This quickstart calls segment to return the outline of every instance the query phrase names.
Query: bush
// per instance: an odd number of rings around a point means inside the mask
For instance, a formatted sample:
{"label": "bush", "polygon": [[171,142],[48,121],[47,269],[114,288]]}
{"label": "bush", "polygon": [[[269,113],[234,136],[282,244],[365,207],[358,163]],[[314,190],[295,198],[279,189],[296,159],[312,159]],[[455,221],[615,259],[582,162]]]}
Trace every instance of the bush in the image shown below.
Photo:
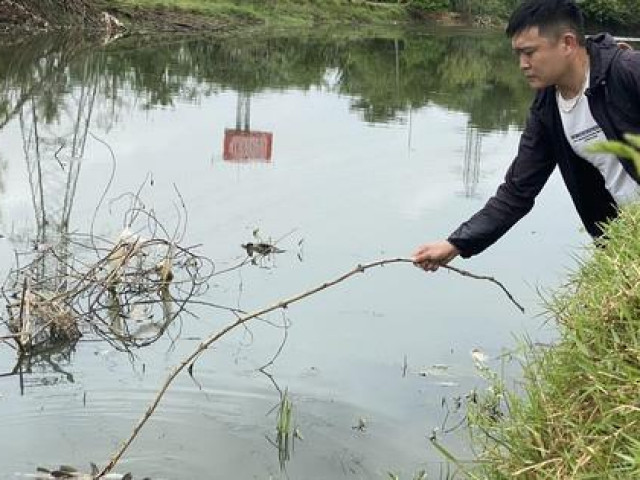
{"label": "bush", "polygon": [[621,21],[625,13],[619,0],[586,0],[581,3],[581,7],[589,20],[599,23],[617,23]]}
{"label": "bush", "polygon": [[410,0],[407,6],[410,12],[415,14],[426,13],[430,13],[444,11],[449,9],[450,5],[449,0]]}
{"label": "bush", "polygon": [[637,0],[583,0],[578,3],[583,10],[588,21],[603,24],[607,24],[621,26],[636,26],[640,24],[640,2]]}
{"label": "bush", "polygon": [[471,15],[487,15],[502,18],[507,18],[519,2],[519,0],[450,0],[450,9],[455,12]]}

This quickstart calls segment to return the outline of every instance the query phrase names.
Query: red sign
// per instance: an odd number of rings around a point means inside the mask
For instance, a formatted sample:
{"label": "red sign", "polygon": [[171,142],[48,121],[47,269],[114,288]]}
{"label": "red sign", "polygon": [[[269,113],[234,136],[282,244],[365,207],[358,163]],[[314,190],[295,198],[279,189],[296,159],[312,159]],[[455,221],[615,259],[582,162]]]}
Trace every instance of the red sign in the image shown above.
{"label": "red sign", "polygon": [[273,134],[269,132],[257,132],[226,129],[224,140],[224,150],[223,157],[225,161],[242,163],[261,162],[271,163]]}

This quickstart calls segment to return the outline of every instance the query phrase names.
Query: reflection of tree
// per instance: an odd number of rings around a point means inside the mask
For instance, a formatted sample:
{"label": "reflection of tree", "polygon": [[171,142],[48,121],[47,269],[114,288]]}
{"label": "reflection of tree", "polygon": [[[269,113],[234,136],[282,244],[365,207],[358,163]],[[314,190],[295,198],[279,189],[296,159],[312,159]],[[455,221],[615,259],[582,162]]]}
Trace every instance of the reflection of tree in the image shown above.
{"label": "reflection of tree", "polygon": [[69,87],[67,80],[67,69],[74,58],[87,44],[76,37],[61,37],[53,42],[51,38],[35,38],[14,43],[0,49],[0,78],[3,84],[3,88],[0,92],[0,113],[2,117],[0,121],[0,128],[4,127],[8,122],[14,119],[30,100],[37,99],[39,109],[42,117],[49,121],[54,119],[58,109],[63,102],[62,98],[66,92],[62,89]]}
{"label": "reflection of tree", "polygon": [[56,115],[64,113],[70,118],[60,119],[62,125],[70,124],[70,132],[61,131],[61,126],[57,124],[52,128],[50,124],[42,123],[34,98],[30,103],[30,108],[20,112],[20,124],[23,142],[23,149],[28,170],[38,234],[37,240],[46,243],[51,235],[63,235],[68,232],[70,218],[81,165],[92,116],[96,95],[97,83],[87,83],[80,86],[75,98],[69,99],[63,111]]}
{"label": "reflection of tree", "polygon": [[39,37],[0,49],[0,78],[4,87],[0,92],[0,128],[13,120],[18,120],[22,137],[22,146],[29,176],[37,229],[36,240],[47,243],[53,236],[67,232],[82,158],[89,130],[96,116],[103,121],[104,128],[109,128],[121,104],[116,86],[118,80],[105,74],[105,63],[109,60],[98,50],[90,50],[94,45],[78,36],[62,36],[57,38]]}
{"label": "reflection of tree", "polygon": [[[93,102],[86,100],[83,87],[80,97],[70,140],[71,158],[64,166],[59,156],[64,149],[66,138],[45,135],[46,127],[40,121],[35,99],[31,99],[27,106],[19,111],[19,119],[36,223],[35,249],[44,248],[44,253],[39,256],[28,280],[47,292],[60,292],[65,290],[68,279],[67,267],[70,256],[68,234],[69,224],[80,168],[80,161],[84,149]],[[52,337],[52,341],[31,354],[20,354],[15,366],[9,375],[19,375],[21,392],[27,386],[34,386],[67,381],[73,382],[73,376],[62,369],[61,365],[69,363],[77,338],[71,342],[66,338]],[[27,381],[23,375],[28,375]]]}
{"label": "reflection of tree", "polygon": [[[66,50],[40,56],[32,69],[32,81],[28,86],[22,85],[14,90],[22,89],[5,120],[5,124],[16,115],[21,131],[23,152],[28,175],[35,218],[36,230],[34,240],[36,250],[42,251],[32,269],[27,283],[47,292],[60,292],[65,290],[68,279],[67,267],[70,256],[68,235],[71,215],[81,164],[97,95],[99,71],[92,75],[85,61],[85,77],[77,87],[69,89],[67,81],[70,70],[69,62],[63,61]],[[35,384],[57,381],[73,381],[73,377],[62,369],[60,365],[68,362],[75,346],[75,340],[53,338],[44,347],[30,354],[20,354],[15,367],[9,374],[19,375],[22,389],[25,385],[24,374],[29,374],[28,382]],[[13,72],[22,78],[23,72]],[[7,89],[8,98],[13,93]]]}
{"label": "reflection of tree", "polygon": [[[63,109],[59,109],[55,115],[59,120],[54,126],[40,119],[43,109],[37,109],[37,99],[32,98],[28,108],[21,109],[19,117],[23,143],[23,149],[29,180],[36,223],[36,243],[51,247],[50,254],[42,255],[36,283],[44,277],[64,281],[67,275],[65,270],[70,253],[68,241],[69,226],[81,165],[94,107],[97,90],[96,76],[83,83],[67,98]],[[51,291],[57,291],[61,285],[50,285]]]}
{"label": "reflection of tree", "polygon": [[52,121],[70,98],[68,94],[89,81],[97,81],[97,104],[109,104],[111,111],[104,109],[111,119],[116,117],[123,98],[132,97],[144,108],[171,104],[177,99],[193,101],[223,89],[231,89],[248,94],[270,89],[296,88],[304,90],[323,85],[327,70],[336,71],[337,83],[329,88],[352,98],[352,108],[362,113],[366,121],[383,122],[404,118],[408,110],[422,107],[430,103],[469,113],[472,123],[482,130],[501,129],[522,123],[530,95],[528,88],[521,78],[507,42],[502,37],[487,35],[397,35],[358,39],[324,36],[306,36],[204,39],[150,45],[139,39],[126,39],[90,51],[79,42],[62,39],[59,43],[44,42],[37,39],[21,48],[18,55],[15,46],[0,49],[0,71],[5,87],[0,94],[0,126],[11,120],[30,98],[36,96],[38,113],[43,123]]}

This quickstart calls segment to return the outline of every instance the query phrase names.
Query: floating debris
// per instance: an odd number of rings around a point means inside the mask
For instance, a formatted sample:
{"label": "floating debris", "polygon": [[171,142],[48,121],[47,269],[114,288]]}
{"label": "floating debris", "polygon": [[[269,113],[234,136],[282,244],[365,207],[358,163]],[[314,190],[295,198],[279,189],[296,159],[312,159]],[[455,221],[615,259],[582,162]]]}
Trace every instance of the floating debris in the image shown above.
{"label": "floating debris", "polygon": [[365,432],[368,426],[368,423],[366,419],[362,417],[358,418],[357,423],[351,427],[354,431],[355,430],[362,432]]}
{"label": "floating debris", "polygon": [[[254,229],[252,234],[255,240],[241,245],[253,265],[258,265],[263,266],[263,260],[272,260],[274,255],[285,253],[285,250],[278,247],[277,244],[282,240],[292,234],[296,230],[293,230],[275,241],[270,238],[265,239],[261,235],[259,229]],[[302,260],[301,250],[298,255],[299,260]],[[301,249],[302,241],[299,241],[299,248]]]}
{"label": "floating debris", "polygon": [[481,349],[477,348],[473,348],[471,351],[471,356],[473,360],[476,365],[480,365],[485,364],[488,360],[489,359],[487,355]]}
{"label": "floating debris", "polygon": [[[94,463],[90,463],[91,473],[85,473],[72,466],[66,465],[61,465],[55,469],[49,469],[42,467],[37,467],[35,474],[20,474],[20,478],[27,478],[39,480],[55,480],[64,479],[87,480],[94,480],[99,473],[98,467]],[[107,480],[135,480],[131,473],[122,474],[110,473],[100,478]],[[152,480],[148,477],[145,477],[141,480]]]}
{"label": "floating debris", "polygon": [[427,367],[422,368],[418,373],[419,376],[426,377],[434,376],[437,377],[450,376],[449,371],[451,366],[443,364],[434,364],[433,366]]}
{"label": "floating debris", "polygon": [[459,383],[451,381],[439,381],[441,382],[436,382],[436,385],[443,387],[448,387],[448,388],[452,387],[456,387],[459,386]]}
{"label": "floating debris", "polygon": [[265,256],[281,253],[284,253],[285,251],[269,243],[262,242],[256,243],[249,242],[240,246],[247,252],[248,257],[253,257],[254,255]]}

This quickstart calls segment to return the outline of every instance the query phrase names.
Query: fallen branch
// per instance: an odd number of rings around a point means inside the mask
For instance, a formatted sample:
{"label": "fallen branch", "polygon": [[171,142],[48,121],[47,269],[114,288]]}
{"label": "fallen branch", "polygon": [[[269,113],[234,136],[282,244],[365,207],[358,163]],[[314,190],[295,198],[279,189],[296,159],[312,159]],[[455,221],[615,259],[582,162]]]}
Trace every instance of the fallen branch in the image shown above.
{"label": "fallen branch", "polygon": [[[264,308],[241,317],[218,332],[213,334],[199,344],[197,348],[187,357],[178,364],[168,376],[152,402],[136,425],[127,440],[122,443],[107,465],[94,478],[99,479],[111,472],[156,409],[167,390],[179,373],[194,362],[201,353],[207,349],[214,343],[229,332],[251,320],[277,310],[289,308],[289,306],[315,294],[338,284],[357,274],[363,273],[367,270],[391,264],[408,263],[413,265],[413,260],[402,258],[382,260],[362,265],[358,265],[348,272],[330,281],[321,284],[309,290],[286,299]],[[480,276],[464,270],[445,265],[444,268],[469,278],[489,281],[498,285],[507,295],[512,302],[524,313],[523,307],[515,301],[513,297],[503,285],[492,277]]]}

